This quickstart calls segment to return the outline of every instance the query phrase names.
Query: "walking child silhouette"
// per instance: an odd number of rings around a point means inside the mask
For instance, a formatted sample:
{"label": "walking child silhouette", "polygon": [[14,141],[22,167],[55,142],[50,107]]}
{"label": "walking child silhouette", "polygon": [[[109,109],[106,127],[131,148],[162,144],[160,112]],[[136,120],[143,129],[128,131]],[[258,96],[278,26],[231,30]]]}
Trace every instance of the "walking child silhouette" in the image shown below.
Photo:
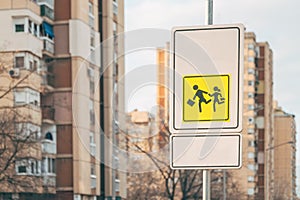
{"label": "walking child silhouette", "polygon": [[215,113],[216,111],[216,103],[221,104],[223,104],[225,102],[225,98],[222,97],[221,90],[216,86],[215,85],[214,90],[215,91],[212,95],[211,93],[210,96],[213,97],[213,109]]}

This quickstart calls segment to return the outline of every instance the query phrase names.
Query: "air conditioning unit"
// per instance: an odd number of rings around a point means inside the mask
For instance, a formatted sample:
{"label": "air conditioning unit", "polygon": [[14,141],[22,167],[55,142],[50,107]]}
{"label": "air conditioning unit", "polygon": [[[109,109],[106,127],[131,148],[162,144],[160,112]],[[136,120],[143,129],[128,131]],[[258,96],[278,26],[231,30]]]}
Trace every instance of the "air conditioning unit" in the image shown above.
{"label": "air conditioning unit", "polygon": [[20,69],[19,68],[15,68],[10,70],[8,71],[10,72],[8,72],[11,77],[15,78],[20,76]]}

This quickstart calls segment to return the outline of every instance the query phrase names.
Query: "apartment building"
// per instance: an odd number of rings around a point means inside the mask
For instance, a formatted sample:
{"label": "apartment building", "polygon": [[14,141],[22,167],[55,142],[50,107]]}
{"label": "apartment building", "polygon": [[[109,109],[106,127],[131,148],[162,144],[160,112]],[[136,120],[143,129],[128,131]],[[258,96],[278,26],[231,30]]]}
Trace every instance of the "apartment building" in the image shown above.
{"label": "apartment building", "polygon": [[158,139],[158,144],[160,149],[164,148],[168,143],[168,135],[165,134],[169,131],[166,128],[168,123],[169,117],[169,96],[170,92],[169,83],[170,67],[169,69],[170,63],[170,54],[169,50],[170,48],[169,43],[166,43],[165,47],[161,48],[157,48],[156,52],[157,74],[157,90],[156,103],[158,106],[157,112],[155,117],[156,123],[159,128]]}
{"label": "apartment building", "polygon": [[[124,72],[124,61],[119,55],[123,48],[123,42],[116,35],[124,30],[123,7],[123,1],[69,0],[8,0],[0,2],[1,30],[1,62],[5,62],[4,68],[1,72],[1,91],[8,91],[4,98],[0,98],[0,107],[17,109],[17,113],[26,114],[25,120],[16,123],[22,123],[27,129],[34,130],[41,140],[40,146],[30,153],[35,155],[24,155],[24,159],[20,158],[15,162],[15,174],[19,176],[32,177],[36,179],[34,187],[24,189],[20,187],[11,191],[1,185],[0,192],[3,198],[24,199],[73,199],[122,198],[126,197],[126,178],[109,164],[112,159],[117,160],[117,154],[112,154],[112,147],[106,144],[103,138],[110,138],[119,131],[113,129],[112,118],[122,119],[122,111],[124,107],[122,103],[124,84],[118,79]],[[113,91],[119,95],[114,97],[118,103],[116,108],[112,107]],[[102,52],[99,43],[107,40],[106,47]],[[105,60],[113,61],[111,65],[106,64]]]}
{"label": "apartment building", "polygon": [[274,146],[274,125],[272,104],[273,98],[273,74],[272,51],[267,42],[256,42],[256,35],[252,32],[245,32],[244,61],[244,92],[243,133],[243,165],[241,169],[233,172],[234,176],[233,181],[237,182],[243,195],[243,199],[271,199],[274,191],[274,179],[273,175],[274,167],[274,160],[273,151],[266,151],[267,148]]}
{"label": "apartment building", "polygon": [[274,147],[268,149],[274,151],[274,192],[273,197],[278,200],[279,198],[292,200],[293,199],[297,199],[296,190],[296,143],[296,131],[295,116],[284,111],[282,108],[275,104],[274,117]]}
{"label": "apartment building", "polygon": [[258,188],[257,199],[261,198],[264,193],[264,199],[271,199],[274,192],[274,151],[266,151],[266,149],[274,146],[274,128],[273,105],[273,54],[271,48],[267,42],[257,42],[258,52],[256,60],[257,66],[257,74],[258,78],[256,86],[256,99],[257,109],[256,126],[258,130],[257,146],[258,176]]}
{"label": "apartment building", "polygon": [[254,33],[250,32],[245,32],[244,49],[244,99],[243,106],[243,129],[242,133],[243,137],[242,152],[243,165],[241,169],[232,171],[233,177],[232,182],[236,182],[242,195],[241,199],[255,199],[257,176],[256,178],[257,170],[256,140],[257,131],[255,123],[256,113],[256,82],[256,64],[257,50],[256,37]]}

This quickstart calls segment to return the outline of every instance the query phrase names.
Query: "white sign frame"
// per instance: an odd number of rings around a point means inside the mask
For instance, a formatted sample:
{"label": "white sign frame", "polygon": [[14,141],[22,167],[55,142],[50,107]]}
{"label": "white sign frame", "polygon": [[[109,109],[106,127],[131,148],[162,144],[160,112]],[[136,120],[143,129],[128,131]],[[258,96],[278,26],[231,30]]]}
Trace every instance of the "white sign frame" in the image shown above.
{"label": "white sign frame", "polygon": [[[173,71],[170,75],[170,87],[172,92],[170,95],[170,103],[169,112],[170,116],[169,125],[170,132],[173,134],[184,134],[218,132],[227,133],[242,132],[243,92],[243,79],[244,73],[243,69],[244,59],[243,51],[244,47],[244,26],[241,24],[232,24],[230,25],[214,25],[195,27],[177,27],[172,30],[171,54],[171,66]],[[228,99],[229,121],[209,121],[183,122],[183,115],[183,100],[183,77],[191,75],[197,76],[230,74],[230,101]]]}

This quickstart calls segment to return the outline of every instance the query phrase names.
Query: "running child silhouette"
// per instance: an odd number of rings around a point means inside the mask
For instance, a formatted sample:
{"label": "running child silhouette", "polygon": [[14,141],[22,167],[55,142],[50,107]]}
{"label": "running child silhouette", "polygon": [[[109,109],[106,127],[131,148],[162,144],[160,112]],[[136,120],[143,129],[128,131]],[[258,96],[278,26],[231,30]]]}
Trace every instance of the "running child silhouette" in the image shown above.
{"label": "running child silhouette", "polygon": [[198,89],[198,85],[194,85],[193,88],[195,91],[196,89],[196,92],[193,98],[193,100],[195,100],[197,96],[199,99],[199,112],[202,112],[201,102],[202,104],[202,102],[206,104],[209,104],[207,103],[211,102],[211,98],[210,100],[206,100],[204,96],[204,94],[206,94],[210,95],[209,93],[203,90]]}
{"label": "running child silhouette", "polygon": [[211,93],[210,96],[213,97],[213,109],[215,113],[216,111],[216,103],[221,104],[223,104],[225,102],[225,98],[222,97],[221,90],[216,86],[215,85],[214,90],[215,91],[212,95]]}

